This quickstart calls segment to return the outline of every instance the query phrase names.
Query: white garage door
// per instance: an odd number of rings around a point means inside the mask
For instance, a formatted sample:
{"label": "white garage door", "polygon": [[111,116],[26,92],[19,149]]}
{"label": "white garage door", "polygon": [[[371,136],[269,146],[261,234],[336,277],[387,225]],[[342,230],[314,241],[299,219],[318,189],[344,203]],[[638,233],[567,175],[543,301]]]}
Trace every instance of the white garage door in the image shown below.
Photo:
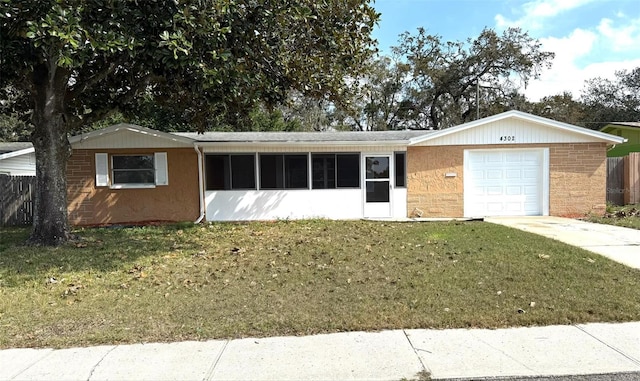
{"label": "white garage door", "polygon": [[544,149],[497,149],[493,150],[466,150],[464,154],[464,213],[466,217],[548,215],[548,206],[546,200],[548,200],[548,152]]}

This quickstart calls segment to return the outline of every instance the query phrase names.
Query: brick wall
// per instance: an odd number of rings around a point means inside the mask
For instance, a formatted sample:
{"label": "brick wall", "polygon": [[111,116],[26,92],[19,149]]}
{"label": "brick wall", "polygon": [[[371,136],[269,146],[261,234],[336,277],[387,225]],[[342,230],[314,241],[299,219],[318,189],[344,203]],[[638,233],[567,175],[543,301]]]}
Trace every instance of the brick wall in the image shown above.
{"label": "brick wall", "polygon": [[[407,154],[407,204],[409,216],[420,214],[424,217],[458,217],[463,216],[463,146],[431,146],[429,147],[408,147]],[[457,177],[446,177],[446,173],[455,173]]]}
{"label": "brick wall", "polygon": [[[573,144],[529,145],[500,146],[499,148],[549,148],[550,174],[549,184],[550,190],[549,209],[550,215],[563,216],[575,216],[593,212],[600,213],[604,211],[606,199],[606,143],[574,143]],[[408,216],[414,216],[419,210],[423,217],[462,217],[464,213],[464,172],[463,154],[465,149],[490,149],[499,147],[487,145],[483,146],[440,146],[408,147],[407,160]],[[447,173],[457,175],[454,177],[447,177]]]}
{"label": "brick wall", "polygon": [[581,216],[587,213],[604,213],[606,206],[606,143],[580,143],[578,144],[571,144],[553,145],[549,147],[550,151],[550,190],[549,211],[551,215],[560,216]]}
{"label": "brick wall", "polygon": [[[190,147],[189,149],[161,149],[151,150],[147,149],[125,150],[74,150],[67,165],[68,210],[70,223],[74,225],[87,225],[117,223],[130,223],[150,221],[194,221],[199,215],[198,170],[196,152]],[[169,185],[146,189],[115,189],[95,186],[95,153],[126,154],[152,154],[159,151],[167,152]]]}

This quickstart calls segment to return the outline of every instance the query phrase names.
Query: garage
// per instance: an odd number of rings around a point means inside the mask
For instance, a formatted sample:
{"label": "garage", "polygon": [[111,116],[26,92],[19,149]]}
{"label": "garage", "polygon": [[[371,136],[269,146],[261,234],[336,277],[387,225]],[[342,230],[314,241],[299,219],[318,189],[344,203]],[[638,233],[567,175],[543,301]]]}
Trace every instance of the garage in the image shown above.
{"label": "garage", "polygon": [[543,148],[523,149],[510,149],[464,150],[464,216],[469,217],[500,216],[525,216],[544,215],[548,214],[548,150]]}

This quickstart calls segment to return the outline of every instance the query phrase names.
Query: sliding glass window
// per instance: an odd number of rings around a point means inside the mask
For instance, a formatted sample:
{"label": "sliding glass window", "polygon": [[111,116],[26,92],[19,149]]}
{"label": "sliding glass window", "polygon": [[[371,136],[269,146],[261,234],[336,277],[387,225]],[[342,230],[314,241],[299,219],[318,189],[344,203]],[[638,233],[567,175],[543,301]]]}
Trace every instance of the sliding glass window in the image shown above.
{"label": "sliding glass window", "polygon": [[360,154],[312,154],[312,185],[313,189],[357,188],[360,187]]}
{"label": "sliding glass window", "polygon": [[216,155],[205,155],[205,166],[206,190],[247,190],[256,189],[255,168],[255,155],[251,154],[220,154]]}
{"label": "sliding glass window", "polygon": [[308,189],[308,155],[304,154],[260,154],[260,189]]}

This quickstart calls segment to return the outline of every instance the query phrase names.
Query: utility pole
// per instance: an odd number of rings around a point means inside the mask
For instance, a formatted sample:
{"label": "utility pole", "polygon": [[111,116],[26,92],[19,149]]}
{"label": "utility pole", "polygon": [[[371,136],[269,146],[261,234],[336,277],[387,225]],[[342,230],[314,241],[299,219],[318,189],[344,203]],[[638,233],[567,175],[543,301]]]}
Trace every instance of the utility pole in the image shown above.
{"label": "utility pole", "polygon": [[479,77],[476,81],[476,120],[480,119],[479,118]]}

